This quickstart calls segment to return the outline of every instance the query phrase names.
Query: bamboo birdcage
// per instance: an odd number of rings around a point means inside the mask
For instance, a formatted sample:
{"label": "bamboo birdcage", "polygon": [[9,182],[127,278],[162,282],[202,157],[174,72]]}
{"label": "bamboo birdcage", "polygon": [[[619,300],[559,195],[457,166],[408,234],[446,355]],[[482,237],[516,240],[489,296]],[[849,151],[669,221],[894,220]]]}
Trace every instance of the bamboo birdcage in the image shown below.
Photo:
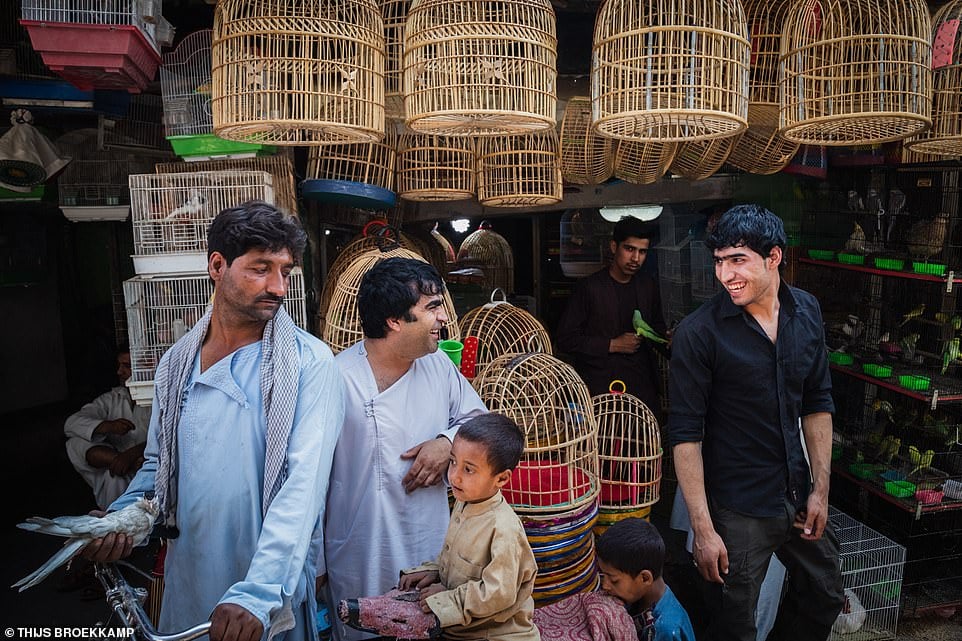
{"label": "bamboo birdcage", "polygon": [[445,135],[495,135],[516,134],[554,127],[556,121],[557,45],[555,15],[549,0],[418,0],[410,6],[405,30],[403,59],[406,119],[408,126],[417,131]]}
{"label": "bamboo birdcage", "polygon": [[737,134],[728,138],[683,143],[679,145],[678,151],[670,166],[671,171],[690,180],[701,180],[709,177],[721,168],[740,139],[743,134]]}
{"label": "bamboo birdcage", "polygon": [[620,139],[671,142],[727,137],[740,132],[747,127],[748,77],[750,47],[744,14],[739,0],[605,0],[596,17],[593,42],[591,74],[593,126],[604,135]]}
{"label": "bamboo birdcage", "polygon": [[379,140],[384,133],[384,28],[380,10],[373,0],[220,0],[215,8],[212,47],[212,114],[215,134],[225,139],[282,145],[302,145]]}
{"label": "bamboo birdcage", "polygon": [[795,2],[789,10],[782,28],[779,80],[782,89],[778,123],[783,135],[793,141],[816,145],[839,146],[887,142],[911,137],[929,127],[932,101],[930,23],[927,7],[922,0],[810,0]]}
{"label": "bamboo birdcage", "polygon": [[678,151],[679,143],[668,143],[619,140],[617,146],[613,169],[613,173],[616,178],[635,184],[651,184],[659,180],[668,170]]}
{"label": "bamboo birdcage", "polygon": [[748,24],[752,48],[749,87],[748,128],[732,150],[728,162],[746,172],[765,175],[776,173],[786,166],[798,151],[799,143],[786,139],[779,130],[778,121],[779,90],[778,85],[778,69],[780,45],[784,20],[790,6],[796,0],[742,0]]}
{"label": "bamboo birdcage", "polygon": [[407,16],[412,0],[378,0],[384,24],[385,46],[385,114],[387,118],[404,119],[403,64],[403,46],[404,32]]}
{"label": "bamboo birdcage", "polygon": [[962,30],[958,26],[962,19],[962,0],[954,0],[938,10],[933,19],[932,38],[933,97],[932,108],[932,128],[907,144],[913,153],[943,156],[962,156]]}
{"label": "bamboo birdcage", "polygon": [[442,136],[405,131],[399,138],[397,157],[397,173],[398,193],[401,198],[413,201],[449,201],[469,199],[476,193],[476,176],[477,164],[472,140],[466,137]]}
{"label": "bamboo birdcage", "polygon": [[509,482],[502,490],[506,499],[519,514],[553,512],[588,504],[596,500],[599,492],[597,438],[597,425],[591,410],[591,401],[587,387],[571,366],[550,355],[542,353],[501,355],[479,373],[472,384],[490,411],[502,413],[512,419],[526,432],[526,445],[520,462]]}
{"label": "bamboo birdcage", "polygon": [[[338,278],[327,309],[323,331],[323,339],[336,355],[364,338],[357,305],[357,295],[361,280],[365,273],[380,261],[395,257],[407,258],[427,262],[423,257],[416,253],[396,245],[391,249],[387,247],[370,250],[356,257],[344,270]],[[460,334],[454,305],[449,293],[446,289],[443,295],[444,307],[448,320],[444,327],[447,331],[448,338],[452,340],[460,340]]]}
{"label": "bamboo birdcage", "polygon": [[510,245],[505,238],[493,230],[487,220],[482,222],[478,229],[465,238],[462,242],[457,254],[456,262],[458,267],[477,267],[482,270],[484,278],[483,286],[489,291],[498,288],[510,293],[514,291],[514,272],[513,253]]}
{"label": "bamboo birdcage", "polygon": [[565,181],[576,184],[594,185],[604,182],[610,178],[613,173],[613,139],[598,134],[591,129],[591,101],[589,97],[572,97],[567,103],[560,127],[560,152],[562,177]]}
{"label": "bamboo birdcage", "polygon": [[531,134],[480,138],[478,142],[477,192],[479,202],[484,206],[495,207],[529,207],[556,204],[563,199],[563,185],[556,132],[552,129]]}
{"label": "bamboo birdcage", "polygon": [[396,126],[389,120],[382,140],[351,143],[340,143],[309,147],[306,180],[327,180],[346,181],[374,185],[390,191],[394,190],[397,139]]}
{"label": "bamboo birdcage", "polygon": [[476,336],[478,340],[478,350],[476,360],[476,371],[481,371],[495,359],[506,354],[517,354],[540,351],[551,356],[552,350],[550,337],[541,322],[525,310],[509,303],[505,298],[496,299],[497,292],[504,294],[503,290],[496,290],[492,293],[490,302],[469,311],[461,319],[459,323],[462,337]]}

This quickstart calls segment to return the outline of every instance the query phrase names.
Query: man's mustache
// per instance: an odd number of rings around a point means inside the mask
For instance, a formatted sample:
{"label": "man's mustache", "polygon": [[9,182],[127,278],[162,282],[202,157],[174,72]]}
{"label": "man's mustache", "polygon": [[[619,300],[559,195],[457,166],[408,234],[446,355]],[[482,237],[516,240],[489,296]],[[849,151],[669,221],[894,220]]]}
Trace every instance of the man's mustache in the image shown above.
{"label": "man's mustache", "polygon": [[282,304],[284,299],[285,298],[277,296],[271,295],[265,295],[257,298],[254,302],[273,302],[278,304]]}

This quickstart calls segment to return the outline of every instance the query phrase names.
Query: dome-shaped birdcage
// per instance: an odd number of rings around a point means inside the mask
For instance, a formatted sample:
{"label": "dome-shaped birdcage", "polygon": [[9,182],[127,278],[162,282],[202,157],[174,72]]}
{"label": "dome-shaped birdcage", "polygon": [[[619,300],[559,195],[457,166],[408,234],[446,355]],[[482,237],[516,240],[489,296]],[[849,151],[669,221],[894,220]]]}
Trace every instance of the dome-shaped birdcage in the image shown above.
{"label": "dome-shaped birdcage", "polygon": [[593,122],[597,130],[604,135],[622,139],[670,142],[728,137],[747,127],[748,79],[750,48],[743,10],[739,0],[607,0],[600,7],[595,21],[591,73]]}
{"label": "dome-shaped birdcage", "polygon": [[403,64],[403,46],[404,32],[407,16],[412,0],[378,0],[384,23],[385,47],[385,114],[387,118],[404,119]]}
{"label": "dome-shaped birdcage", "polygon": [[[364,338],[357,305],[357,293],[363,276],[378,262],[395,257],[408,258],[428,262],[417,253],[397,246],[392,249],[387,248],[370,250],[355,258],[344,270],[338,278],[327,309],[323,331],[323,339],[336,355]],[[445,310],[448,320],[444,327],[447,331],[448,339],[459,340],[460,336],[455,309],[449,293],[445,290],[443,297]]]}
{"label": "dome-shaped birdcage", "polygon": [[561,174],[557,133],[552,129],[543,132],[514,136],[485,137],[478,140],[478,168],[477,193],[479,202],[484,206],[495,207],[529,207],[556,204],[563,199],[563,182]]}
{"label": "dome-shaped birdcage", "polygon": [[381,12],[373,0],[300,0],[220,0],[215,8],[212,49],[212,108],[214,133],[224,139],[283,145],[308,145],[381,139],[384,131],[384,30]]}
{"label": "dome-shaped birdcage", "polygon": [[[475,365],[477,371],[481,371],[496,358],[508,354],[517,354],[538,351],[551,355],[552,349],[550,337],[541,322],[525,310],[507,302],[503,290],[495,290],[491,296],[491,301],[466,313],[459,322],[462,338],[473,336],[479,340]],[[500,291],[501,299],[497,298]]]}
{"label": "dome-shaped birdcage", "polygon": [[671,171],[690,180],[701,180],[709,177],[720,169],[741,137],[740,133],[728,138],[684,143],[680,144],[678,151],[670,166]]}
{"label": "dome-shaped birdcage", "polygon": [[668,170],[678,151],[679,143],[668,143],[621,140],[617,144],[613,168],[613,175],[617,178],[633,184],[651,184],[658,181]]}
{"label": "dome-shaped birdcage", "polygon": [[401,134],[398,144],[397,161],[397,175],[398,193],[401,198],[413,201],[448,201],[470,199],[476,193],[476,174],[477,166],[473,141],[468,137],[440,136],[408,131]]}
{"label": "dome-shaped birdcage", "polygon": [[730,154],[728,162],[747,172],[766,175],[778,172],[791,161],[798,149],[799,143],[787,139],[779,132],[778,121],[779,91],[778,86],[778,68],[782,26],[789,8],[795,0],[742,0],[747,19],[752,47],[749,87],[748,128]]}
{"label": "dome-shaped birdcage", "polygon": [[567,103],[560,127],[560,149],[561,167],[563,179],[569,183],[590,185],[599,184],[609,179],[612,175],[614,159],[613,150],[614,141],[610,138],[595,133],[591,126],[591,100],[587,97],[572,97]]}
{"label": "dome-shaped birdcage", "polygon": [[397,131],[395,122],[387,121],[385,135],[381,140],[352,143],[337,143],[310,147],[308,151],[308,161],[306,175],[306,180],[346,181],[376,186],[394,192],[397,145]]}
{"label": "dome-shaped birdcage", "polygon": [[782,28],[779,77],[781,88],[779,123],[782,134],[790,140],[806,144],[840,146],[894,141],[914,135],[929,127],[932,100],[931,71],[930,21],[926,4],[921,0],[811,0],[792,3]]}
{"label": "dome-shaped birdcage", "polygon": [[550,355],[542,353],[505,354],[493,361],[477,375],[472,384],[490,411],[504,414],[516,422],[526,433],[526,444],[520,464],[512,473],[511,480],[502,490],[506,499],[519,514],[553,512],[574,508],[594,502],[599,492],[597,445],[597,425],[591,410],[591,400],[587,387],[571,366]]}
{"label": "dome-shaped birdcage", "polygon": [[939,156],[962,156],[962,28],[958,27],[962,19],[962,0],[954,0],[938,10],[932,22],[932,60],[933,82],[932,128],[907,144],[912,152],[920,154],[935,154]]}
{"label": "dome-shaped birdcage", "polygon": [[405,31],[403,58],[406,119],[409,126],[415,131],[446,135],[501,135],[553,128],[555,124],[557,77],[557,44],[555,15],[549,0],[530,0],[523,2],[508,0],[417,0],[410,6]]}
{"label": "dome-shaped birdcage", "polygon": [[456,262],[459,268],[464,267],[476,267],[482,270],[484,277],[484,288],[489,291],[499,288],[509,293],[514,292],[514,274],[513,253],[510,245],[505,238],[493,230],[489,222],[483,220],[478,229],[463,240],[457,254]]}

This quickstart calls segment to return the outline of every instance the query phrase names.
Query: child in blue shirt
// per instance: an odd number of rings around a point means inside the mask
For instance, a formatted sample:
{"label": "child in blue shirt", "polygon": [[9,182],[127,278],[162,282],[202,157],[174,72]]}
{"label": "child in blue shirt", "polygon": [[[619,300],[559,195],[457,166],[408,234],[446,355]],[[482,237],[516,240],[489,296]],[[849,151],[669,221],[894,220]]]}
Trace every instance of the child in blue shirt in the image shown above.
{"label": "child in blue shirt", "polygon": [[688,615],[665,582],[662,576],[665,554],[665,544],[657,529],[647,521],[636,518],[628,518],[614,524],[598,538],[595,546],[603,590],[623,601],[634,622],[639,641],[696,641]]}

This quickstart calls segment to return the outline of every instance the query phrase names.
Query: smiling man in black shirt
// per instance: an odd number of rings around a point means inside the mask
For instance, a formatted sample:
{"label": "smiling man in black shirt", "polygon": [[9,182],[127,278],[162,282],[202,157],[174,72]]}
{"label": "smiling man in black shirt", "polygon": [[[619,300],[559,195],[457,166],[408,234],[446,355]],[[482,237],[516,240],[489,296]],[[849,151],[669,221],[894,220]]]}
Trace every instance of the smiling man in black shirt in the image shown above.
{"label": "smiling man in black shirt", "polygon": [[[754,610],[771,555],[775,553],[788,570],[789,587],[773,631],[777,638],[819,641],[826,639],[843,602],[836,537],[827,523],[833,404],[821,312],[814,297],[781,281],[780,271],[786,239],[781,219],[755,204],[734,207],[722,216],[705,243],[714,253],[716,276],[726,289],[681,322],[674,336],[669,380],[670,406],[669,429],[679,484],[689,511],[694,535],[694,558],[700,574],[708,581],[709,638],[755,641]],[[810,464],[806,461],[798,423],[808,449]]]}

